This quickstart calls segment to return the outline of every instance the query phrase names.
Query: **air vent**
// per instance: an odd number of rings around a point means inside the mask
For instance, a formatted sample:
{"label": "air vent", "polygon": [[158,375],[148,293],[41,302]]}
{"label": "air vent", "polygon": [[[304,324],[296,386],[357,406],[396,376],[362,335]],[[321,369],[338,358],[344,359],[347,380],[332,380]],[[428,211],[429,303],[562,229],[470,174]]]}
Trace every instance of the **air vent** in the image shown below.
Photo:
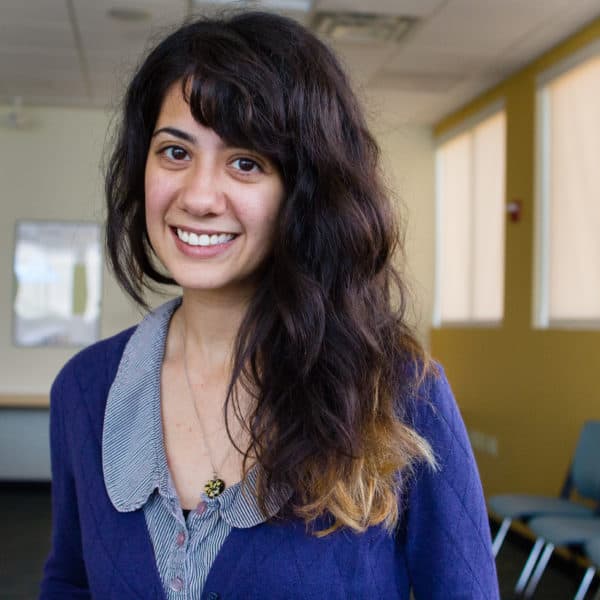
{"label": "air vent", "polygon": [[335,41],[342,42],[370,43],[377,42],[396,42],[403,38],[417,20],[410,17],[370,14],[347,12],[316,12],[311,24],[314,31]]}

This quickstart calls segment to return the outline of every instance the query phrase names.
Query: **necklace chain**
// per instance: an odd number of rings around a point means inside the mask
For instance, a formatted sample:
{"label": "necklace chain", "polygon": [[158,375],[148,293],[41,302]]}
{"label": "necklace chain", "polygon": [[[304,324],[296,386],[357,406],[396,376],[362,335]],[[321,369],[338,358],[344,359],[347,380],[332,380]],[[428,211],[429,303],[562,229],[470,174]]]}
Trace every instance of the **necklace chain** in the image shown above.
{"label": "necklace chain", "polygon": [[[190,396],[191,401],[202,435],[202,440],[208,455],[213,475],[213,477],[205,483],[204,490],[206,494],[209,498],[213,498],[219,496],[225,488],[225,482],[219,475],[213,459],[213,457],[204,426],[199,414],[196,399],[190,379],[187,361],[186,343],[185,326],[183,329],[183,362],[184,372]],[[220,471],[229,455],[229,448],[219,466]]]}

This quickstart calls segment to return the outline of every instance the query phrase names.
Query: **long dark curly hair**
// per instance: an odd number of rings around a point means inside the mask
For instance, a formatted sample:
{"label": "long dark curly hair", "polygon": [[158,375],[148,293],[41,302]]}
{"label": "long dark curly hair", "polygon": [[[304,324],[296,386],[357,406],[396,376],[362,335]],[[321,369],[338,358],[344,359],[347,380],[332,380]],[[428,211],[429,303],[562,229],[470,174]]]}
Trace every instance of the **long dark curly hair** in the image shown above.
{"label": "long dark curly hair", "polygon": [[[291,488],[290,509],[309,523],[326,514],[330,530],[344,525],[358,531],[380,522],[391,528],[398,522],[402,476],[419,460],[435,463],[429,445],[410,426],[404,409],[430,364],[405,319],[407,289],[390,262],[399,240],[393,212],[379,169],[379,152],[346,75],[332,52],[316,36],[292,20],[268,13],[247,12],[216,18],[204,18],[186,24],[160,42],[140,65],[127,90],[117,138],[106,172],[107,219],[106,240],[109,262],[124,291],[144,307],[144,289],[156,283],[175,283],[161,269],[153,253],[145,225],[144,170],[151,137],[166,91],[179,81],[195,119],[233,146],[249,148],[271,159],[283,177],[285,193],[272,250],[260,273],[261,283],[251,301],[237,337],[225,415],[229,402],[251,438],[249,448],[243,448],[245,471],[250,457],[259,465],[258,496],[263,504],[271,489]],[[238,384],[254,399],[250,414],[243,418],[237,399]]]}

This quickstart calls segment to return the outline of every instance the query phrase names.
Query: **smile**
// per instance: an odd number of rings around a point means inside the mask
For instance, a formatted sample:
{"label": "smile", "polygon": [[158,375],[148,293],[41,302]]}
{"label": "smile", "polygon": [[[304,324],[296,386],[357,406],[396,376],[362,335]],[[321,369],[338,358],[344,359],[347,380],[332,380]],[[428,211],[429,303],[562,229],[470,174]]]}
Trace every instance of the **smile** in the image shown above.
{"label": "smile", "polygon": [[226,243],[237,237],[233,234],[226,233],[209,235],[207,234],[198,234],[186,231],[178,227],[176,231],[178,238],[183,242],[191,246],[213,246]]}

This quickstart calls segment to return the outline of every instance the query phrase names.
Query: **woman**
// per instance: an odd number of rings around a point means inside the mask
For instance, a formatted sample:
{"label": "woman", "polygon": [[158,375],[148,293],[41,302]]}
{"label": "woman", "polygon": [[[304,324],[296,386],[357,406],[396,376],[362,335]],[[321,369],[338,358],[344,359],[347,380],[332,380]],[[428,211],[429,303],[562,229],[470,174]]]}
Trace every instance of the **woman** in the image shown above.
{"label": "woman", "polygon": [[183,294],[147,315],[138,326],[84,350],[64,367],[51,389],[54,539],[42,584],[42,598],[272,598],[409,598],[410,588],[417,599],[497,598],[497,586],[481,487],[460,416],[441,369],[431,366],[404,320],[405,291],[390,262],[396,239],[391,209],[378,173],[378,151],[339,63],[321,42],[291,19],[253,12],[222,19],[200,20],[184,26],[161,42],[138,69],[127,92],[120,132],[107,172],[107,250],[114,272],[128,295],[144,306],[143,291],[154,282],[180,285]]}

